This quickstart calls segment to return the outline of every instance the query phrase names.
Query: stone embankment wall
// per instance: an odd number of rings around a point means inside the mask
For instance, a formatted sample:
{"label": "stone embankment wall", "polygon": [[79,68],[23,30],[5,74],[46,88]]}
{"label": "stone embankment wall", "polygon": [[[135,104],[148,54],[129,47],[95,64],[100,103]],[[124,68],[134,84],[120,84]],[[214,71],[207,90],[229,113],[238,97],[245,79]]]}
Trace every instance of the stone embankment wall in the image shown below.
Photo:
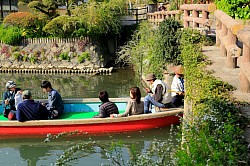
{"label": "stone embankment wall", "polygon": [[[42,74],[49,73],[107,73],[111,73],[113,68],[104,68],[108,61],[105,57],[102,48],[93,43],[87,38],[77,38],[72,39],[35,39],[23,40],[20,46],[13,46],[0,43],[0,73],[38,73]],[[83,54],[87,54],[86,58],[82,58],[82,62],[79,62],[79,57],[83,55]]]}

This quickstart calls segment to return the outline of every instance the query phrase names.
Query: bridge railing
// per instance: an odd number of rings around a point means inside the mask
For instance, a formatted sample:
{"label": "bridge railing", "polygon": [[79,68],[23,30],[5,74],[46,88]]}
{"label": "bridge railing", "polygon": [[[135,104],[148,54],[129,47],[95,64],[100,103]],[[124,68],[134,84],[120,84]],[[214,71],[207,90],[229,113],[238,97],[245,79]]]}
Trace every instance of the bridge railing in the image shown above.
{"label": "bridge railing", "polygon": [[216,5],[214,4],[183,4],[185,5],[181,5],[180,8],[184,13],[183,18],[183,22],[184,28],[189,28],[187,27],[196,28],[203,28],[207,27],[210,31],[213,21],[215,20],[209,18],[209,14],[210,12],[214,12],[216,9]]}
{"label": "bridge railing", "polygon": [[220,47],[220,55],[224,57],[227,57],[226,63],[226,67],[231,68],[236,68],[238,65],[237,60],[240,55],[241,55],[241,49],[237,44],[238,40],[237,35],[238,31],[242,29],[244,27],[243,24],[235,20],[231,17],[227,15],[227,14],[220,10],[216,10],[214,14],[216,18],[216,46],[219,47]]}
{"label": "bridge railing", "polygon": [[158,26],[159,26],[160,23],[165,19],[171,18],[178,19],[179,21],[182,12],[180,11],[182,10],[178,10],[174,11],[160,11],[152,13],[148,13],[147,16],[148,21]]}
{"label": "bridge railing", "polygon": [[245,27],[245,28],[239,31],[237,35],[238,39],[242,42],[243,46],[242,51],[242,55],[239,60],[240,68],[240,89],[241,91],[246,93],[250,93],[250,27]]}

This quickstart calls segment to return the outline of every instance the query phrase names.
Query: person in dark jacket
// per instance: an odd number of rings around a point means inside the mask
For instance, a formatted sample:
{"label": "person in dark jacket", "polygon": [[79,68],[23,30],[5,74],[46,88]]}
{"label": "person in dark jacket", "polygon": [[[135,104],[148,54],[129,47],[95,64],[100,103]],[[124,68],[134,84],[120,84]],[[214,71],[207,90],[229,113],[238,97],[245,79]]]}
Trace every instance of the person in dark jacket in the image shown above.
{"label": "person in dark jacket", "polygon": [[9,81],[6,83],[6,87],[7,91],[4,93],[3,98],[3,103],[2,105],[4,109],[3,112],[4,117],[8,118],[10,120],[14,120],[16,119],[15,114],[16,110],[15,103],[15,96],[18,92],[19,94],[21,90],[20,88],[16,88],[16,83],[13,81]]}
{"label": "person in dark jacket", "polygon": [[101,91],[99,94],[99,98],[102,102],[102,103],[99,107],[99,114],[93,117],[96,118],[103,118],[110,117],[111,114],[119,114],[118,108],[115,103],[109,101],[109,97],[107,91]]}
{"label": "person in dark jacket", "polygon": [[28,90],[26,90],[22,92],[23,98],[23,102],[19,103],[17,107],[16,116],[17,120],[21,122],[32,120],[46,120],[48,119],[49,111],[45,108],[47,107],[43,106],[40,102],[35,102],[32,98],[31,92]]}
{"label": "person in dark jacket", "polygon": [[43,90],[43,91],[48,93],[48,103],[43,103],[43,104],[49,111],[50,112],[49,119],[55,119],[59,117],[59,116],[63,114],[64,109],[64,105],[60,94],[54,89],[52,87],[51,83],[48,81],[43,81],[41,85],[41,87]]}

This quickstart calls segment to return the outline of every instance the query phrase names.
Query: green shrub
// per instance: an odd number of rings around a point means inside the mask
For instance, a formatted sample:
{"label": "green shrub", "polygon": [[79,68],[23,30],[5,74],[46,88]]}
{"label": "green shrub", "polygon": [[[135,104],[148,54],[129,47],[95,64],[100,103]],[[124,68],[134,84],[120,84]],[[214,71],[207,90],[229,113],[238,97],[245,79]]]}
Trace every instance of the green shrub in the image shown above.
{"label": "green shrub", "polygon": [[[99,2],[93,1],[89,1],[86,5],[82,5],[73,10],[72,13],[73,14],[79,18],[78,20],[81,26],[75,33],[77,34],[80,33],[88,33],[85,35],[92,36],[96,36],[106,34],[118,34],[120,30],[121,26],[120,17],[123,15],[125,7],[125,1],[123,0],[112,0],[108,1]],[[88,30],[85,30],[85,26],[86,28]]]}
{"label": "green shrub", "polygon": [[15,60],[21,60],[22,55],[21,54],[20,52],[14,52],[13,55]]}
{"label": "green shrub", "polygon": [[16,13],[12,13],[6,16],[3,21],[3,24],[9,26],[14,26],[26,28],[27,27],[31,27],[35,26],[35,21],[38,19],[37,16],[29,12],[14,12]]}
{"label": "green shrub", "polygon": [[43,29],[44,31],[54,37],[66,38],[67,37],[73,37],[73,33],[76,29],[77,25],[78,27],[78,22],[76,17],[72,17],[64,15],[65,16],[60,16],[55,18],[48,23]]}
{"label": "green shrub", "polygon": [[70,60],[70,56],[69,58],[68,52],[64,52],[60,54],[59,57],[63,60]]}
{"label": "green shrub", "polygon": [[155,55],[158,59],[163,61],[163,63],[171,64],[172,62],[175,66],[176,65],[182,64],[182,60],[180,56],[180,42],[181,34],[180,30],[182,27],[179,21],[172,19],[166,19],[162,22],[161,22],[157,32],[156,42],[157,40],[155,51]]}
{"label": "green shrub", "polygon": [[215,0],[215,5],[216,3],[217,8],[223,11],[229,15],[230,16],[234,18],[243,19],[250,19],[250,14],[249,10],[250,0]]}
{"label": "green shrub", "polygon": [[181,54],[185,71],[185,101],[188,103],[190,107],[181,126],[182,130],[182,146],[178,150],[176,154],[176,165],[239,165],[238,161],[247,161],[247,154],[246,145],[244,145],[244,139],[242,136],[242,127],[244,123],[239,115],[240,113],[239,106],[230,99],[229,91],[233,90],[233,87],[217,79],[210,75],[210,72],[205,69],[207,62],[206,58],[201,51],[203,39],[198,32],[194,30],[184,29],[181,41]]}
{"label": "green shrub", "polygon": [[88,52],[83,52],[78,58],[78,62],[81,63],[85,61],[86,60],[90,60],[90,53]]}
{"label": "green shrub", "polygon": [[29,59],[32,64],[35,64],[37,62],[38,58],[36,56],[32,55]]}
{"label": "green shrub", "polygon": [[1,25],[0,28],[0,40],[6,44],[10,44],[11,45],[20,43],[20,42],[22,38],[20,29],[17,27],[5,27],[5,29],[3,25]]}

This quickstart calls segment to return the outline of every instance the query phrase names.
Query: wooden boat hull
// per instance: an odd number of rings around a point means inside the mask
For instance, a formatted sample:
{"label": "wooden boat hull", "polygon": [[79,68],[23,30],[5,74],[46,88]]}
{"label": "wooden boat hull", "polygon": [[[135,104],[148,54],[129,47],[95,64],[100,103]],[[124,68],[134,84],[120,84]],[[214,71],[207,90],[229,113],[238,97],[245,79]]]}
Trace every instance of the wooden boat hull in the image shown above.
{"label": "wooden boat hull", "polygon": [[178,124],[180,116],[176,116],[182,114],[183,110],[181,109],[170,109],[172,110],[162,112],[158,112],[150,114],[133,115],[128,117],[118,118],[100,118],[82,119],[64,120],[66,119],[50,120],[39,120],[23,122],[13,121],[0,121],[0,138],[6,137],[10,137],[14,136],[16,137],[39,136],[50,134],[56,134],[64,132],[70,132],[77,131],[81,133],[96,134],[100,134],[120,132],[135,131],[143,130],[161,127],[168,126],[174,124]]}

